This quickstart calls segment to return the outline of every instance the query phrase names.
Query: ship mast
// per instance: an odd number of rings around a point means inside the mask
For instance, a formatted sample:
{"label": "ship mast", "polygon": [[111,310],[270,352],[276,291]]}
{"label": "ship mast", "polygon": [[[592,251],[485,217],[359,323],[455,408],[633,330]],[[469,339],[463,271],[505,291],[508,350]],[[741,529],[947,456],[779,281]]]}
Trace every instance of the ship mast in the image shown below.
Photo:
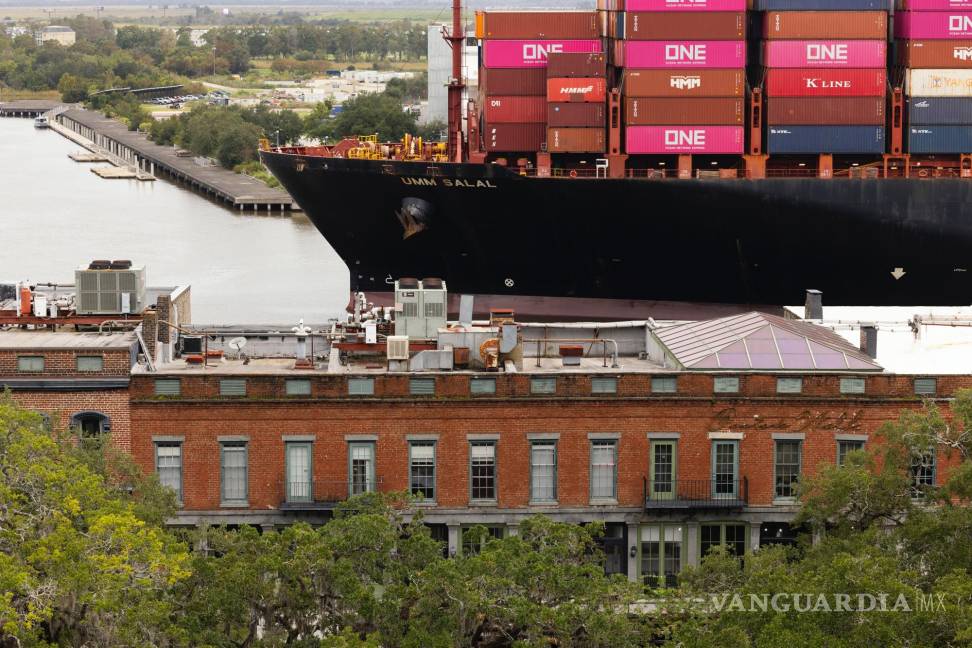
{"label": "ship mast", "polygon": [[464,162],[464,151],[462,131],[462,99],[465,86],[463,76],[463,52],[465,45],[465,35],[462,23],[462,5],[461,0],[453,0],[452,23],[451,33],[443,30],[443,36],[452,49],[452,73],[448,88],[448,151],[450,162]]}

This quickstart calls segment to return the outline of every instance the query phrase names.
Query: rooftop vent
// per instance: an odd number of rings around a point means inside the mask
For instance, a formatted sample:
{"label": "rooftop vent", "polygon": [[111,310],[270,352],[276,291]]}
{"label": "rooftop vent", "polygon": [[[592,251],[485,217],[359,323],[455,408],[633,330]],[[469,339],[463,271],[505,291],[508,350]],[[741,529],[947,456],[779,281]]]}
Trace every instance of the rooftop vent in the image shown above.
{"label": "rooftop vent", "polygon": [[94,260],[89,263],[88,270],[105,270],[111,267],[111,260]]}
{"label": "rooftop vent", "polygon": [[419,289],[419,282],[417,278],[405,277],[407,278],[400,278],[398,282],[400,289]]}
{"label": "rooftop vent", "polygon": [[409,340],[408,336],[387,336],[387,356],[388,360],[403,360],[407,361],[409,358]]}

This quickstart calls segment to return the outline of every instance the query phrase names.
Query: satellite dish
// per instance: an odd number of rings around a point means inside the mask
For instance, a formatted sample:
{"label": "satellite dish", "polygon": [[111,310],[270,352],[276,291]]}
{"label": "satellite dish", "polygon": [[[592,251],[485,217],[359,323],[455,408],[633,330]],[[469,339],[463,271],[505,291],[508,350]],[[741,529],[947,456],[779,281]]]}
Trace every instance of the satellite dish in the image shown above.
{"label": "satellite dish", "polygon": [[230,348],[238,352],[239,352],[245,347],[247,343],[247,339],[244,337],[235,337],[227,343]]}

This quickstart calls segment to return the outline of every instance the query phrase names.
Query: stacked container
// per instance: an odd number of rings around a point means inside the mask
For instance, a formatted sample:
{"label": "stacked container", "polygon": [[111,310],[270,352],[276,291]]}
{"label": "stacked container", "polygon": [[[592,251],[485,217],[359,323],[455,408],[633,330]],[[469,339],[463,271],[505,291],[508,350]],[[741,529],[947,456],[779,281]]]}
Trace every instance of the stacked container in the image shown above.
{"label": "stacked container", "polygon": [[486,149],[491,152],[517,153],[542,151],[546,142],[547,130],[547,62],[549,53],[599,53],[603,51],[597,13],[592,11],[477,12],[477,36],[483,42],[480,81],[484,123],[482,131]]}
{"label": "stacked container", "polygon": [[972,0],[899,0],[895,17],[896,55],[898,63],[905,67],[905,89],[908,105],[908,151],[914,154],[945,153],[972,153]]}
{"label": "stacked container", "polygon": [[770,154],[880,154],[886,150],[885,135],[887,92],[887,47],[889,7],[887,0],[756,0],[756,8],[765,12],[762,16],[762,62],[765,67],[765,82],[767,137],[766,152]]}
{"label": "stacked container", "polygon": [[605,140],[606,73],[607,69],[605,54],[550,53],[548,57],[547,74],[547,150],[552,153],[603,153],[606,147]]}
{"label": "stacked container", "polygon": [[615,43],[615,63],[625,67],[622,89],[624,100],[626,150],[630,154],[742,154],[744,149],[746,36],[746,0],[626,0],[623,18],[623,40]]}

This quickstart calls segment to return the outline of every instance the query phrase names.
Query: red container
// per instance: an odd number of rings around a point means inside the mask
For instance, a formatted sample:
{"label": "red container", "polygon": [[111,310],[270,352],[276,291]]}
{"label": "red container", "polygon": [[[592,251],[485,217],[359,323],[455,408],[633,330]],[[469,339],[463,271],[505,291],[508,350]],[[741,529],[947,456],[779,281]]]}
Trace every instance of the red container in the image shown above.
{"label": "red container", "polygon": [[817,39],[842,39],[879,40],[886,39],[888,35],[888,13],[881,11],[771,11],[765,13],[763,18],[764,38],[773,40],[782,39],[804,40]]}
{"label": "red container", "polygon": [[765,85],[766,97],[834,97],[885,96],[887,92],[887,73],[884,68],[878,69],[770,69],[767,73]]}
{"label": "red container", "polygon": [[547,78],[547,100],[551,102],[604,102],[606,98],[606,81],[602,78]]}
{"label": "red container", "polygon": [[484,114],[486,122],[495,124],[504,123],[542,123],[546,121],[546,102],[543,96],[490,96],[486,97],[484,104]]}
{"label": "red container", "polygon": [[596,11],[560,11],[488,11],[483,13],[483,38],[488,39],[592,39],[601,36]]}
{"label": "red container", "polygon": [[627,125],[742,125],[745,120],[745,109],[744,100],[740,98],[644,98],[630,97],[625,99],[625,116]]}
{"label": "red container", "polygon": [[547,123],[549,127],[603,127],[606,119],[606,111],[604,103],[547,103]]}
{"label": "red container", "polygon": [[625,95],[639,97],[743,97],[746,85],[745,74],[742,69],[718,70],[670,71],[666,70],[635,70],[627,69],[624,74],[622,89]]}
{"label": "red container", "polygon": [[605,77],[607,68],[606,61],[606,55],[602,53],[548,53],[546,73],[547,77],[572,78]]}
{"label": "red container", "polygon": [[546,70],[542,68],[484,68],[480,68],[480,89],[482,93],[503,96],[546,96]]}
{"label": "red container", "polygon": [[605,128],[548,128],[547,137],[547,150],[551,152],[572,153],[601,153],[605,151],[606,145]]}
{"label": "red container", "polygon": [[912,40],[908,41],[899,41],[896,45],[897,61],[899,65],[910,68],[949,68],[953,69],[972,68],[972,40]]}
{"label": "red container", "polygon": [[546,128],[544,124],[487,124],[482,133],[485,146],[488,151],[497,152],[535,152],[542,150],[546,136]]}
{"label": "red container", "polygon": [[676,12],[627,12],[625,16],[625,25],[624,38],[628,40],[665,40],[669,39],[690,40],[744,40],[746,31],[745,12],[698,12],[694,13]]}
{"label": "red container", "polygon": [[775,97],[767,99],[766,110],[766,123],[770,125],[872,125],[881,126],[885,124],[886,118],[885,97],[831,97],[817,98],[795,97]]}

